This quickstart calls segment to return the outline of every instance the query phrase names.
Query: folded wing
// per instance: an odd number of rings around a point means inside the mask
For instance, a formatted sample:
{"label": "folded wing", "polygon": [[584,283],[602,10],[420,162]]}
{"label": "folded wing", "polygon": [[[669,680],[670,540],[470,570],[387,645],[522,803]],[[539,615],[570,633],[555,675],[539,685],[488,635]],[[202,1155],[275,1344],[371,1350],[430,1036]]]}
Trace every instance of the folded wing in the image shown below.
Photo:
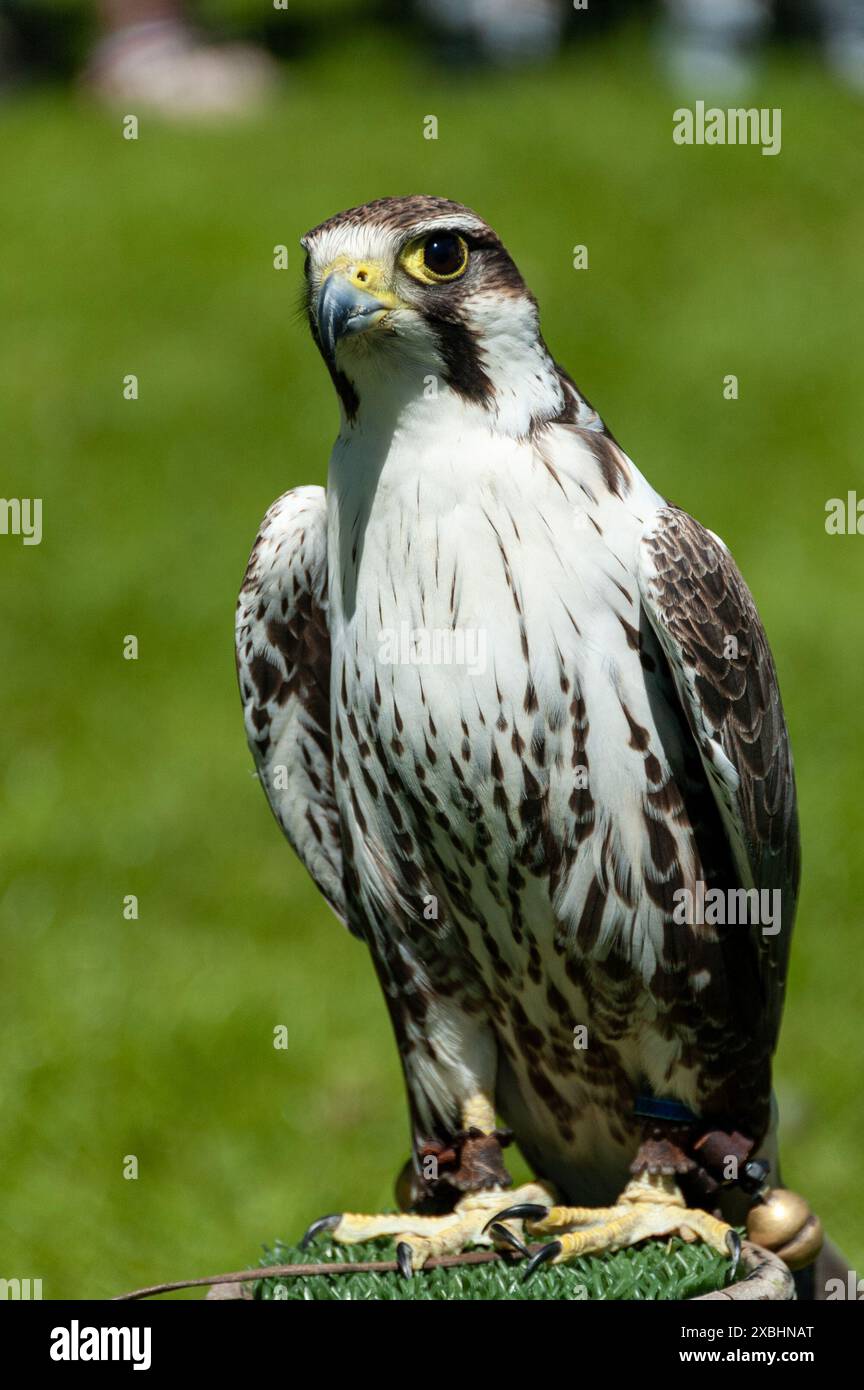
{"label": "folded wing", "polygon": [[798,893],[800,856],[796,792],[791,752],[774,662],[751,594],[724,544],[683,511],[669,505],[648,519],[641,541],[639,580],[643,604],[669,664],[679,697],[728,836],[733,858],[743,887],[781,891],[781,930],[775,934],[758,933],[763,1022],[775,1034],[780,1016],[790,940]]}
{"label": "folded wing", "polygon": [[330,722],[330,641],[327,609],[326,502],[323,488],[306,486],[285,493],[268,509],[252,551],[237,604],[236,643],[238,673],[247,737],[270,807],[296,853],[337,915],[346,920],[339,819],[334,795]]}

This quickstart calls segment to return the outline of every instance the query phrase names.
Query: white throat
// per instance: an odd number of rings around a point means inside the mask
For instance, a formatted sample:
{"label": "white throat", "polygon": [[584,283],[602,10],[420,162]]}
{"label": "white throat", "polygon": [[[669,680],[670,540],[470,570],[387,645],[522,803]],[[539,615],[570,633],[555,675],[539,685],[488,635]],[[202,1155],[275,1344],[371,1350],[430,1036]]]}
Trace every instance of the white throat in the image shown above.
{"label": "white throat", "polygon": [[456,427],[469,421],[495,435],[523,439],[534,425],[558,416],[566,406],[565,392],[556,367],[540,337],[535,305],[529,300],[500,299],[483,293],[466,302],[465,324],[477,373],[460,380],[426,326],[418,333],[410,323],[399,326],[392,336],[378,335],[371,341],[352,339],[348,351],[341,354],[337,364],[357,394],[358,406],[351,419],[343,410],[342,436],[383,436],[421,429],[427,432]]}

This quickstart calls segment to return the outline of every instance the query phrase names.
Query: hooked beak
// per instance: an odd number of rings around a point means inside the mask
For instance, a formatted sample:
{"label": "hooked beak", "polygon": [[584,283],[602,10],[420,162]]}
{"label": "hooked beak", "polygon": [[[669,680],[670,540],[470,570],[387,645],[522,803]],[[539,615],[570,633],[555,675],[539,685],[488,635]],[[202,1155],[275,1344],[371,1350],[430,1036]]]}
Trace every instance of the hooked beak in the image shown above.
{"label": "hooked beak", "polygon": [[358,286],[340,272],[334,271],[327,276],[318,294],[316,316],[319,336],[325,353],[332,360],[338,340],[360,333],[377,324],[394,304],[388,304]]}

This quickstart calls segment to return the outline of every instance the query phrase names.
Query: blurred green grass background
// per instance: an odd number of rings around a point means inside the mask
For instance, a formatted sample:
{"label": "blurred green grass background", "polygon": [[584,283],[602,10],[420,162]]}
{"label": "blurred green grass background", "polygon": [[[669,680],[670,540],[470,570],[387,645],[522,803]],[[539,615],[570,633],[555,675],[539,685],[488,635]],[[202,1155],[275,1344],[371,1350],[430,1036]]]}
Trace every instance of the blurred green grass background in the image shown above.
{"label": "blurred green grass background", "polygon": [[[777,1080],[784,1113],[784,1181],[804,1191],[859,1271],[864,1263],[861,1197],[861,841],[862,539],[825,535],[825,501],[861,484],[862,110],[798,55],[774,55],[757,101],[783,109],[783,154],[768,159],[752,148],[677,148],[670,137],[675,99],[657,83],[646,41],[634,31],[565,54],[547,70],[448,82],[391,32],[368,27],[291,68],[283,101],[259,120],[226,130],[173,129],[144,118],[137,143],[121,139],[120,122],[59,93],[30,92],[3,110],[4,253],[0,266],[3,495],[44,498],[44,542],[37,548],[0,536],[0,657],[4,742],[0,926],[5,980],[0,1077],[0,1276],[42,1277],[46,1297],[104,1296],[134,1285],[254,1265],[260,1241],[295,1237],[321,1211],[387,1206],[408,1142],[401,1078],[383,1006],[363,950],[330,917],[272,822],[245,748],[233,668],[233,603],[261,514],[282,489],[323,480],[337,416],[328,378],[295,311],[302,261],[296,239],[326,214],[386,193],[435,191],[477,207],[502,234],[540,300],[546,339],[653,483],[728,540],[755,593],[775,649],[796,755],[803,823],[804,885]],[[590,270],[571,269],[574,244],[588,244]],[[272,269],[276,243],[292,249],[288,273]],[[123,635],[138,635],[140,660],[122,660]],[[740,400],[723,400],[725,374],[740,376]],[[122,399],[125,374],[139,375],[140,399]],[[438,114],[439,140],[422,139],[423,116]],[[123,896],[135,893],[141,918],[124,921]],[[123,1180],[124,1156],[139,1159],[138,1181]],[[288,1026],[288,1050],[273,1049],[276,1025]]]}

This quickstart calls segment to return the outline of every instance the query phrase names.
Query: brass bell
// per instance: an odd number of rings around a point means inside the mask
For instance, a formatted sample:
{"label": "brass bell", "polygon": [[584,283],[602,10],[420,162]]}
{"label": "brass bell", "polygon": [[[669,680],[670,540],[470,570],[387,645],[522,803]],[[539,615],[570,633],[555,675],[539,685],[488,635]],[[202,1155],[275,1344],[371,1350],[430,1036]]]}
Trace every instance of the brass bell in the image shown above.
{"label": "brass bell", "polygon": [[783,1188],[767,1189],[763,1196],[754,1203],[748,1214],[746,1223],[748,1237],[755,1243],[775,1253],[794,1271],[812,1263],[822,1246],[824,1235],[821,1223],[800,1194]]}

